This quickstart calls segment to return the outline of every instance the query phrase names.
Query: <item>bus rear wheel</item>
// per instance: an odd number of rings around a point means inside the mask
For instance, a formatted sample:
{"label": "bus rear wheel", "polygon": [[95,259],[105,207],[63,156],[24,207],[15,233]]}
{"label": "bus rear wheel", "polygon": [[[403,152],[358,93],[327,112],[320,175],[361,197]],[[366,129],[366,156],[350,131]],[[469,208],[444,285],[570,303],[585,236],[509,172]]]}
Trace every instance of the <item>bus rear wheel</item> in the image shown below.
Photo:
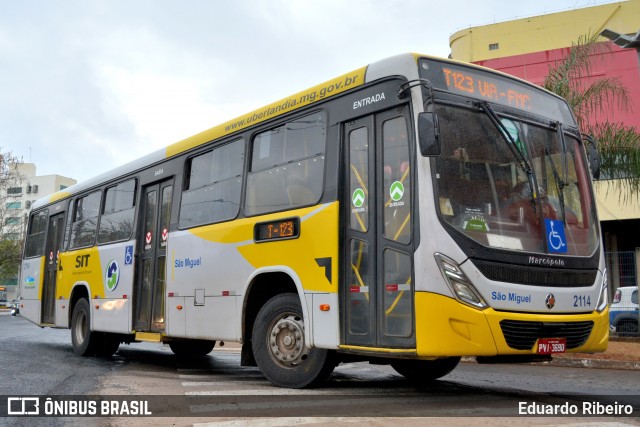
{"label": "bus rear wheel", "polygon": [[313,386],[328,377],[336,365],[334,360],[333,353],[328,350],[315,348],[310,349],[306,347],[304,339],[304,324],[301,306],[296,294],[280,294],[270,299],[259,311],[255,321],[252,337],[253,354],[258,366],[265,377],[273,384],[280,387],[293,388],[301,388]]}
{"label": "bus rear wheel", "polygon": [[84,356],[91,356],[95,354],[98,346],[98,334],[92,331],[91,332],[90,311],[89,304],[86,298],[82,298],[77,301],[73,311],[71,323],[71,335],[74,351],[77,355]]}
{"label": "bus rear wheel", "polygon": [[415,383],[429,382],[442,377],[453,371],[460,361],[461,357],[449,357],[433,360],[398,360],[390,363],[394,370],[409,380]]}
{"label": "bus rear wheel", "polygon": [[175,355],[181,357],[201,357],[205,356],[211,352],[215,345],[216,341],[196,340],[189,341],[179,341],[169,342],[169,346]]}

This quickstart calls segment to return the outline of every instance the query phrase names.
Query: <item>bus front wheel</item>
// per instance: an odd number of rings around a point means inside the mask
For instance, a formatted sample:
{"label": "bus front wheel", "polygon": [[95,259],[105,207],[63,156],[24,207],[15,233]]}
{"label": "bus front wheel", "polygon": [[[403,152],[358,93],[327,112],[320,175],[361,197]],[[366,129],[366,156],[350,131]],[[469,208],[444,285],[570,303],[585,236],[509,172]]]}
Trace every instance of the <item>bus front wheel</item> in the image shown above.
{"label": "bus front wheel", "polygon": [[323,380],[330,375],[335,366],[333,354],[330,350],[314,348],[310,349],[305,346],[304,335],[304,325],[301,306],[296,294],[280,294],[270,299],[259,311],[255,321],[252,337],[252,344],[254,357],[260,370],[271,383],[279,387],[296,388],[302,388],[312,386]]}
{"label": "bus front wheel", "polygon": [[71,335],[74,351],[77,355],[84,356],[91,356],[95,354],[98,344],[98,333],[91,331],[90,312],[90,307],[87,299],[81,298],[76,304],[73,311],[71,323]]}
{"label": "bus front wheel", "polygon": [[398,360],[390,364],[394,370],[409,380],[415,383],[419,383],[432,381],[442,377],[453,371],[460,361],[461,357],[450,357],[433,360]]}

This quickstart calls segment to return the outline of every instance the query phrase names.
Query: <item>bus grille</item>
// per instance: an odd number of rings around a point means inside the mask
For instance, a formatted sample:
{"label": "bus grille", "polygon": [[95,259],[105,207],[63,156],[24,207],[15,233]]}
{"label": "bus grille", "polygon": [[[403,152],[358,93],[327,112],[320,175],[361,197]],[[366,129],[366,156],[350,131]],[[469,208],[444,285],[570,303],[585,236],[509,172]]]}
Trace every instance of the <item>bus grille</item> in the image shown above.
{"label": "bus grille", "polygon": [[573,322],[538,322],[507,320],[502,320],[500,323],[503,334],[507,343],[511,348],[519,350],[531,350],[539,338],[566,338],[566,348],[571,349],[579,347],[587,341],[593,327],[593,321]]}
{"label": "bus grille", "polygon": [[478,260],[472,259],[473,264],[477,267],[484,276],[491,280],[503,282],[514,283],[535,286],[560,287],[587,287],[592,286],[595,282],[597,273],[597,269],[557,269],[541,267],[526,267],[519,265],[515,265]]}

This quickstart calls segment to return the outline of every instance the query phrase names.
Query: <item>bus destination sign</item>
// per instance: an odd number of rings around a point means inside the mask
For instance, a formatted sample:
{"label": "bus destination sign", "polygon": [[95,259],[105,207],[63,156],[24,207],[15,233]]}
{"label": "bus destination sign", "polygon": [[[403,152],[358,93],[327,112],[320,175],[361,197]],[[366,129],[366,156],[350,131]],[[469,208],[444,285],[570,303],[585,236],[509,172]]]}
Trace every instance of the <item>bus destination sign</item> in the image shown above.
{"label": "bus destination sign", "polygon": [[524,88],[516,87],[512,85],[506,80],[489,79],[482,75],[477,75],[470,70],[456,69],[444,67],[442,69],[448,89],[455,92],[463,92],[475,97],[504,104],[516,108],[529,111],[531,110],[532,94]]}
{"label": "bus destination sign", "polygon": [[436,90],[441,90],[505,106],[552,119],[574,126],[575,121],[565,101],[539,87],[505,75],[496,74],[479,68],[449,63],[423,58],[421,61],[420,76],[430,81]]}

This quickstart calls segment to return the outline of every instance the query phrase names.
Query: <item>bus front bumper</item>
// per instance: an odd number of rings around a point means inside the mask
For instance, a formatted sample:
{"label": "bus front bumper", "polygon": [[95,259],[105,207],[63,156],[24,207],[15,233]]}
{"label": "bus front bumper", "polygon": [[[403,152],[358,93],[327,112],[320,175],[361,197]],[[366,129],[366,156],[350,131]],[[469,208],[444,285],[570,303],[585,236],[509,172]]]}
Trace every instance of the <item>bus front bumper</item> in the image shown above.
{"label": "bus front bumper", "polygon": [[[416,344],[418,357],[473,356],[536,355],[538,350],[537,339],[557,337],[563,326],[558,323],[574,325],[591,328],[588,338],[582,345],[572,348],[567,348],[566,352],[582,352],[587,353],[602,352],[607,349],[609,334],[608,309],[601,313],[593,312],[585,314],[550,314],[507,312],[497,311],[490,308],[478,310],[463,304],[452,298],[437,294],[425,292],[416,292]],[[513,339],[507,342],[501,321],[506,321],[517,327],[511,338],[515,338],[522,342],[521,335],[525,337],[525,345],[531,344],[531,348],[523,349],[513,348]],[[565,337],[569,347],[571,342],[576,342],[575,338]],[[516,329],[523,326],[522,334]],[[534,328],[542,328],[536,332]]]}

